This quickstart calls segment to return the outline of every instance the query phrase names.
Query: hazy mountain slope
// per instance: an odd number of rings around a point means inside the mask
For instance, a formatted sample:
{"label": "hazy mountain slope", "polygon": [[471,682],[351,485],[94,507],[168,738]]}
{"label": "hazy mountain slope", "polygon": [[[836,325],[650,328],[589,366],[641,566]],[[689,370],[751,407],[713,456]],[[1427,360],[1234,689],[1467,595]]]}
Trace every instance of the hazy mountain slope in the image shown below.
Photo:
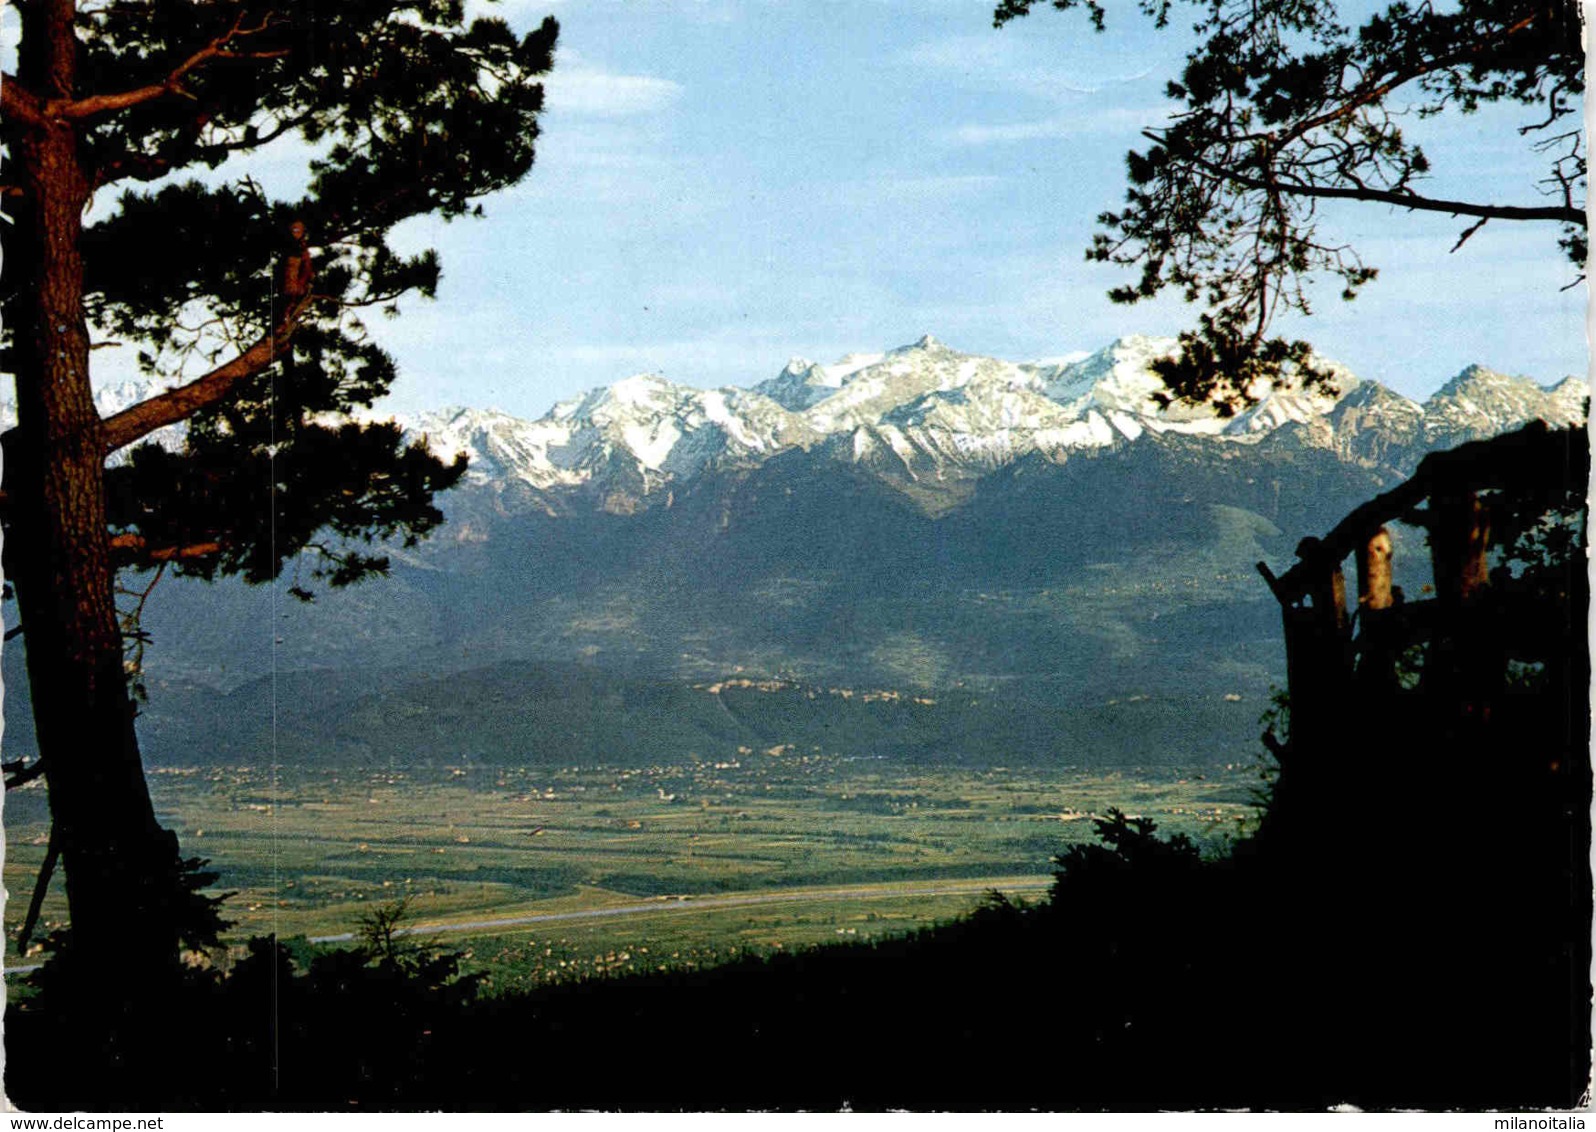
{"label": "hazy mountain slope", "polygon": [[[1340,370],[1333,393],[1280,389],[1235,418],[1159,401],[1148,363],[1173,343],[1132,337],[1074,362],[1028,364],[967,356],[931,340],[826,366],[797,360],[753,390],[698,391],[644,375],[563,403],[537,422],[485,410],[443,410],[403,422],[442,453],[470,452],[470,481],[443,500],[451,521],[421,548],[396,552],[393,577],[303,604],[238,584],[162,583],[148,607],[150,703],[142,729],[153,758],[262,758],[273,740],[270,672],[277,671],[275,736],[280,757],[644,759],[701,747],[808,741],[925,759],[1024,749],[1036,757],[1156,762],[1232,756],[1256,743],[1256,720],[1281,669],[1278,611],[1256,575],[1254,562],[1289,563],[1296,542],[1405,476],[1425,451],[1539,419],[1582,420],[1584,387],[1571,379],[1551,389],[1472,366],[1422,405]],[[690,688],[730,678],[780,679],[798,688],[874,688],[938,699],[937,710],[906,711],[887,699],[819,709],[797,691],[769,692],[728,728],[724,701]],[[20,648],[5,651],[7,750],[28,748]],[[1421,542],[1399,538],[1399,580],[1414,591],[1428,578]]]}

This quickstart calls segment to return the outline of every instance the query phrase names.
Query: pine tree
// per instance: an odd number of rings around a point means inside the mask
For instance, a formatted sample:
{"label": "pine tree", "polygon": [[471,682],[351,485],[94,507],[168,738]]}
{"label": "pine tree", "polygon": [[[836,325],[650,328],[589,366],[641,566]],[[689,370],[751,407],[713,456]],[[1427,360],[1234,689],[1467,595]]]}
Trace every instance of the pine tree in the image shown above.
{"label": "pine tree", "polygon": [[[1377,273],[1352,247],[1322,229],[1321,203],[1346,200],[1460,218],[1456,250],[1489,221],[1537,222],[1561,227],[1560,246],[1581,273],[1586,259],[1584,131],[1581,124],[1585,56],[1576,0],[1459,0],[1446,4],[1394,2],[1350,27],[1331,0],[1194,0],[1198,41],[1166,95],[1181,107],[1163,129],[1144,131],[1150,147],[1127,157],[1129,185],[1123,209],[1103,213],[1087,258],[1140,269],[1137,281],[1109,292],[1116,302],[1133,303],[1169,289],[1207,307],[1197,329],[1181,334],[1181,353],[1158,368],[1177,397],[1230,411],[1254,400],[1268,382],[1293,372],[1313,383],[1329,376],[1313,366],[1309,344],[1269,336],[1282,312],[1311,313],[1306,281],[1319,274],[1337,280],[1342,298],[1351,300]],[[1505,179],[1500,200],[1459,200],[1433,195],[1427,187],[1433,159],[1403,133],[1404,121],[1470,113],[1495,102],[1524,108],[1519,134],[1541,157],[1540,181]],[[1139,9],[1161,27],[1185,7],[1171,0],[1138,0]],[[1108,14],[1100,0],[1049,0],[1057,10],[1084,9],[1100,31]],[[1001,0],[994,15],[999,26],[1028,13],[1037,0]]]}
{"label": "pine tree", "polygon": [[[527,175],[558,29],[552,18],[521,38],[500,18],[467,19],[460,0],[21,0],[17,74],[0,76],[6,160],[0,178],[11,225],[4,231],[4,367],[15,379],[18,424],[4,435],[5,566],[23,631],[41,759],[12,778],[46,777],[56,850],[65,869],[75,967],[111,998],[172,964],[194,906],[191,871],[156,818],[142,770],[115,591],[117,570],[129,567],[267,582],[293,562],[301,595],[318,580],[340,586],[387,569],[368,544],[383,538],[419,539],[442,519],[431,499],[464,471],[402,441],[393,425],[349,423],[348,411],[370,404],[394,382],[395,366],[362,321],[372,311],[393,314],[401,297],[433,294],[441,268],[434,252],[404,256],[389,243],[393,227],[409,217],[481,214],[476,200]],[[102,419],[91,394],[91,350],[110,340],[136,349],[143,370],[171,380],[168,390]],[[247,174],[244,159],[275,144],[310,152],[303,195],[274,200]],[[180,425],[181,444],[159,447],[148,438]]]}

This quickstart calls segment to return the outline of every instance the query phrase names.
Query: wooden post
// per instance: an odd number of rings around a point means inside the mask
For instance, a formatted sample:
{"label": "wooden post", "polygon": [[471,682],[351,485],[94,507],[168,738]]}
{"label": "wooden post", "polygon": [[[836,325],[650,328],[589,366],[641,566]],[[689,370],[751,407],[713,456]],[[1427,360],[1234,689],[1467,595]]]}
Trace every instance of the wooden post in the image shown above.
{"label": "wooden post", "polygon": [[1438,492],[1431,497],[1430,541],[1436,590],[1439,600],[1447,605],[1468,604],[1488,583],[1489,514],[1476,493],[1443,494]]}
{"label": "wooden post", "polygon": [[1392,583],[1392,542],[1388,529],[1382,525],[1366,540],[1358,557],[1359,611],[1359,635],[1357,643],[1357,677],[1360,688],[1369,693],[1390,693],[1398,690],[1396,625],[1392,619],[1400,615],[1394,610],[1395,600]]}
{"label": "wooden post", "polygon": [[1506,654],[1501,645],[1499,626],[1488,617],[1489,609],[1482,601],[1489,585],[1488,556],[1490,533],[1489,511],[1476,492],[1436,489],[1431,496],[1430,542],[1440,616],[1423,674],[1423,688],[1444,700],[1454,702],[1464,718],[1484,719],[1490,715],[1492,699],[1506,665]]}
{"label": "wooden post", "polygon": [[1346,599],[1346,585],[1342,566],[1338,563],[1312,584],[1308,591],[1314,613],[1314,620],[1320,632],[1328,638],[1336,634],[1344,633],[1349,623]]}
{"label": "wooden post", "polygon": [[1358,559],[1359,608],[1366,611],[1378,611],[1390,608],[1393,604],[1392,583],[1392,541],[1387,527],[1381,526],[1366,542]]}

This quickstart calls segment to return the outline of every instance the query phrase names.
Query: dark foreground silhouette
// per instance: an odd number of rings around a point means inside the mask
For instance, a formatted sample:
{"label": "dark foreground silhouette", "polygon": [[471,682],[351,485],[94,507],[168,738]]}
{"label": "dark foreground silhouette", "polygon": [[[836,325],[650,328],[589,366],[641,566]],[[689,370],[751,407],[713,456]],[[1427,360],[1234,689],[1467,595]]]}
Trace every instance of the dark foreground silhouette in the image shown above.
{"label": "dark foreground silhouette", "polygon": [[1577,1102],[1589,1076],[1589,883],[1580,821],[1548,819],[1547,798],[1499,776],[1467,798],[1443,790],[1424,808],[1362,804],[1310,860],[1269,826],[1225,860],[1205,862],[1182,840],[1165,841],[1125,819],[1104,821],[1105,845],[1071,851],[1051,903],[1029,910],[994,901],[970,919],[897,941],[821,949],[704,971],[598,981],[503,999],[479,999],[450,956],[350,951],[321,957],[297,973],[284,949],[262,940],[225,981],[199,973],[150,995],[133,994],[106,1061],[94,1064],[83,1020],[96,1012],[58,983],[6,1018],[7,1093],[25,1109],[166,1109],[919,1108],[1387,1107],[1567,1107]]}
{"label": "dark foreground silhouette", "polygon": [[1381,499],[1427,527],[1437,552],[1435,602],[1404,604],[1368,562],[1355,626],[1343,603],[1337,538],[1374,554],[1383,511],[1358,513],[1273,584],[1285,610],[1292,678],[1290,739],[1271,738],[1282,766],[1259,832],[1206,862],[1184,838],[1160,839],[1149,822],[1114,814],[1098,823],[1101,844],[1069,849],[1048,903],[1024,909],[995,897],[970,918],[905,938],[749,960],[719,968],[602,980],[489,999],[450,953],[411,948],[382,916],[370,922],[363,947],[294,965],[286,948],[263,940],[226,976],[174,968],[112,995],[72,968],[69,942],[40,975],[37,995],[5,1018],[7,1094],[31,1109],[921,1109],[1386,1108],[1566,1108],[1578,1104],[1590,1078],[1591,796],[1583,497],[1587,466],[1583,435],[1548,440],[1544,432],[1509,450],[1514,468],[1551,453],[1534,476],[1467,480],[1468,467],[1504,466],[1498,449],[1430,466],[1428,510],[1399,492]]}
{"label": "dark foreground silhouette", "polygon": [[[709,970],[603,980],[500,999],[480,998],[451,955],[375,947],[323,956],[297,971],[284,948],[260,940],[226,980],[199,973],[131,999],[106,1061],[91,1066],[83,1019],[96,1013],[59,980],[6,1020],[7,1092],[23,1108],[205,1109],[888,1108],[1095,1108],[1572,1107],[1589,1080],[1589,874],[1585,864],[1588,766],[1551,780],[1512,768],[1576,750],[1540,728],[1528,749],[1472,752],[1448,755],[1448,773],[1410,776],[1424,797],[1370,796],[1306,841],[1274,818],[1224,860],[1202,861],[1192,845],[1116,815],[1100,824],[1103,844],[1070,851],[1050,903],[1026,910],[994,898],[972,918],[896,941],[818,949]],[[1395,747],[1435,771],[1427,746]]]}

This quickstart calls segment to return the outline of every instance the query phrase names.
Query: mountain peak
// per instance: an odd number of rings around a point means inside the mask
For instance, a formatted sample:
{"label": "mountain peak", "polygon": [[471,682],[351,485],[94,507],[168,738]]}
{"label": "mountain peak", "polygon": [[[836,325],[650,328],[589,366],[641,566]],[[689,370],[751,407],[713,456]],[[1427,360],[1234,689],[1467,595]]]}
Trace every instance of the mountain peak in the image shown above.
{"label": "mountain peak", "polygon": [[1509,377],[1482,365],[1475,363],[1467,366],[1447,382],[1437,391],[1436,396],[1449,396],[1472,387],[1482,385],[1497,385],[1522,381],[1527,383],[1527,379],[1517,379]]}
{"label": "mountain peak", "polygon": [[888,353],[894,356],[917,351],[949,350],[945,344],[927,332],[914,342],[892,350]]}
{"label": "mountain peak", "polygon": [[609,387],[610,391],[619,398],[628,399],[658,391],[675,389],[674,384],[657,372],[643,372],[625,378]]}
{"label": "mountain peak", "polygon": [[1542,419],[1555,426],[1567,426],[1585,420],[1586,389],[1577,380],[1546,388],[1527,377],[1506,375],[1477,364],[1468,366],[1448,382],[1424,404],[1427,433],[1434,438],[1436,446],[1445,446],[1519,426],[1532,419]]}

